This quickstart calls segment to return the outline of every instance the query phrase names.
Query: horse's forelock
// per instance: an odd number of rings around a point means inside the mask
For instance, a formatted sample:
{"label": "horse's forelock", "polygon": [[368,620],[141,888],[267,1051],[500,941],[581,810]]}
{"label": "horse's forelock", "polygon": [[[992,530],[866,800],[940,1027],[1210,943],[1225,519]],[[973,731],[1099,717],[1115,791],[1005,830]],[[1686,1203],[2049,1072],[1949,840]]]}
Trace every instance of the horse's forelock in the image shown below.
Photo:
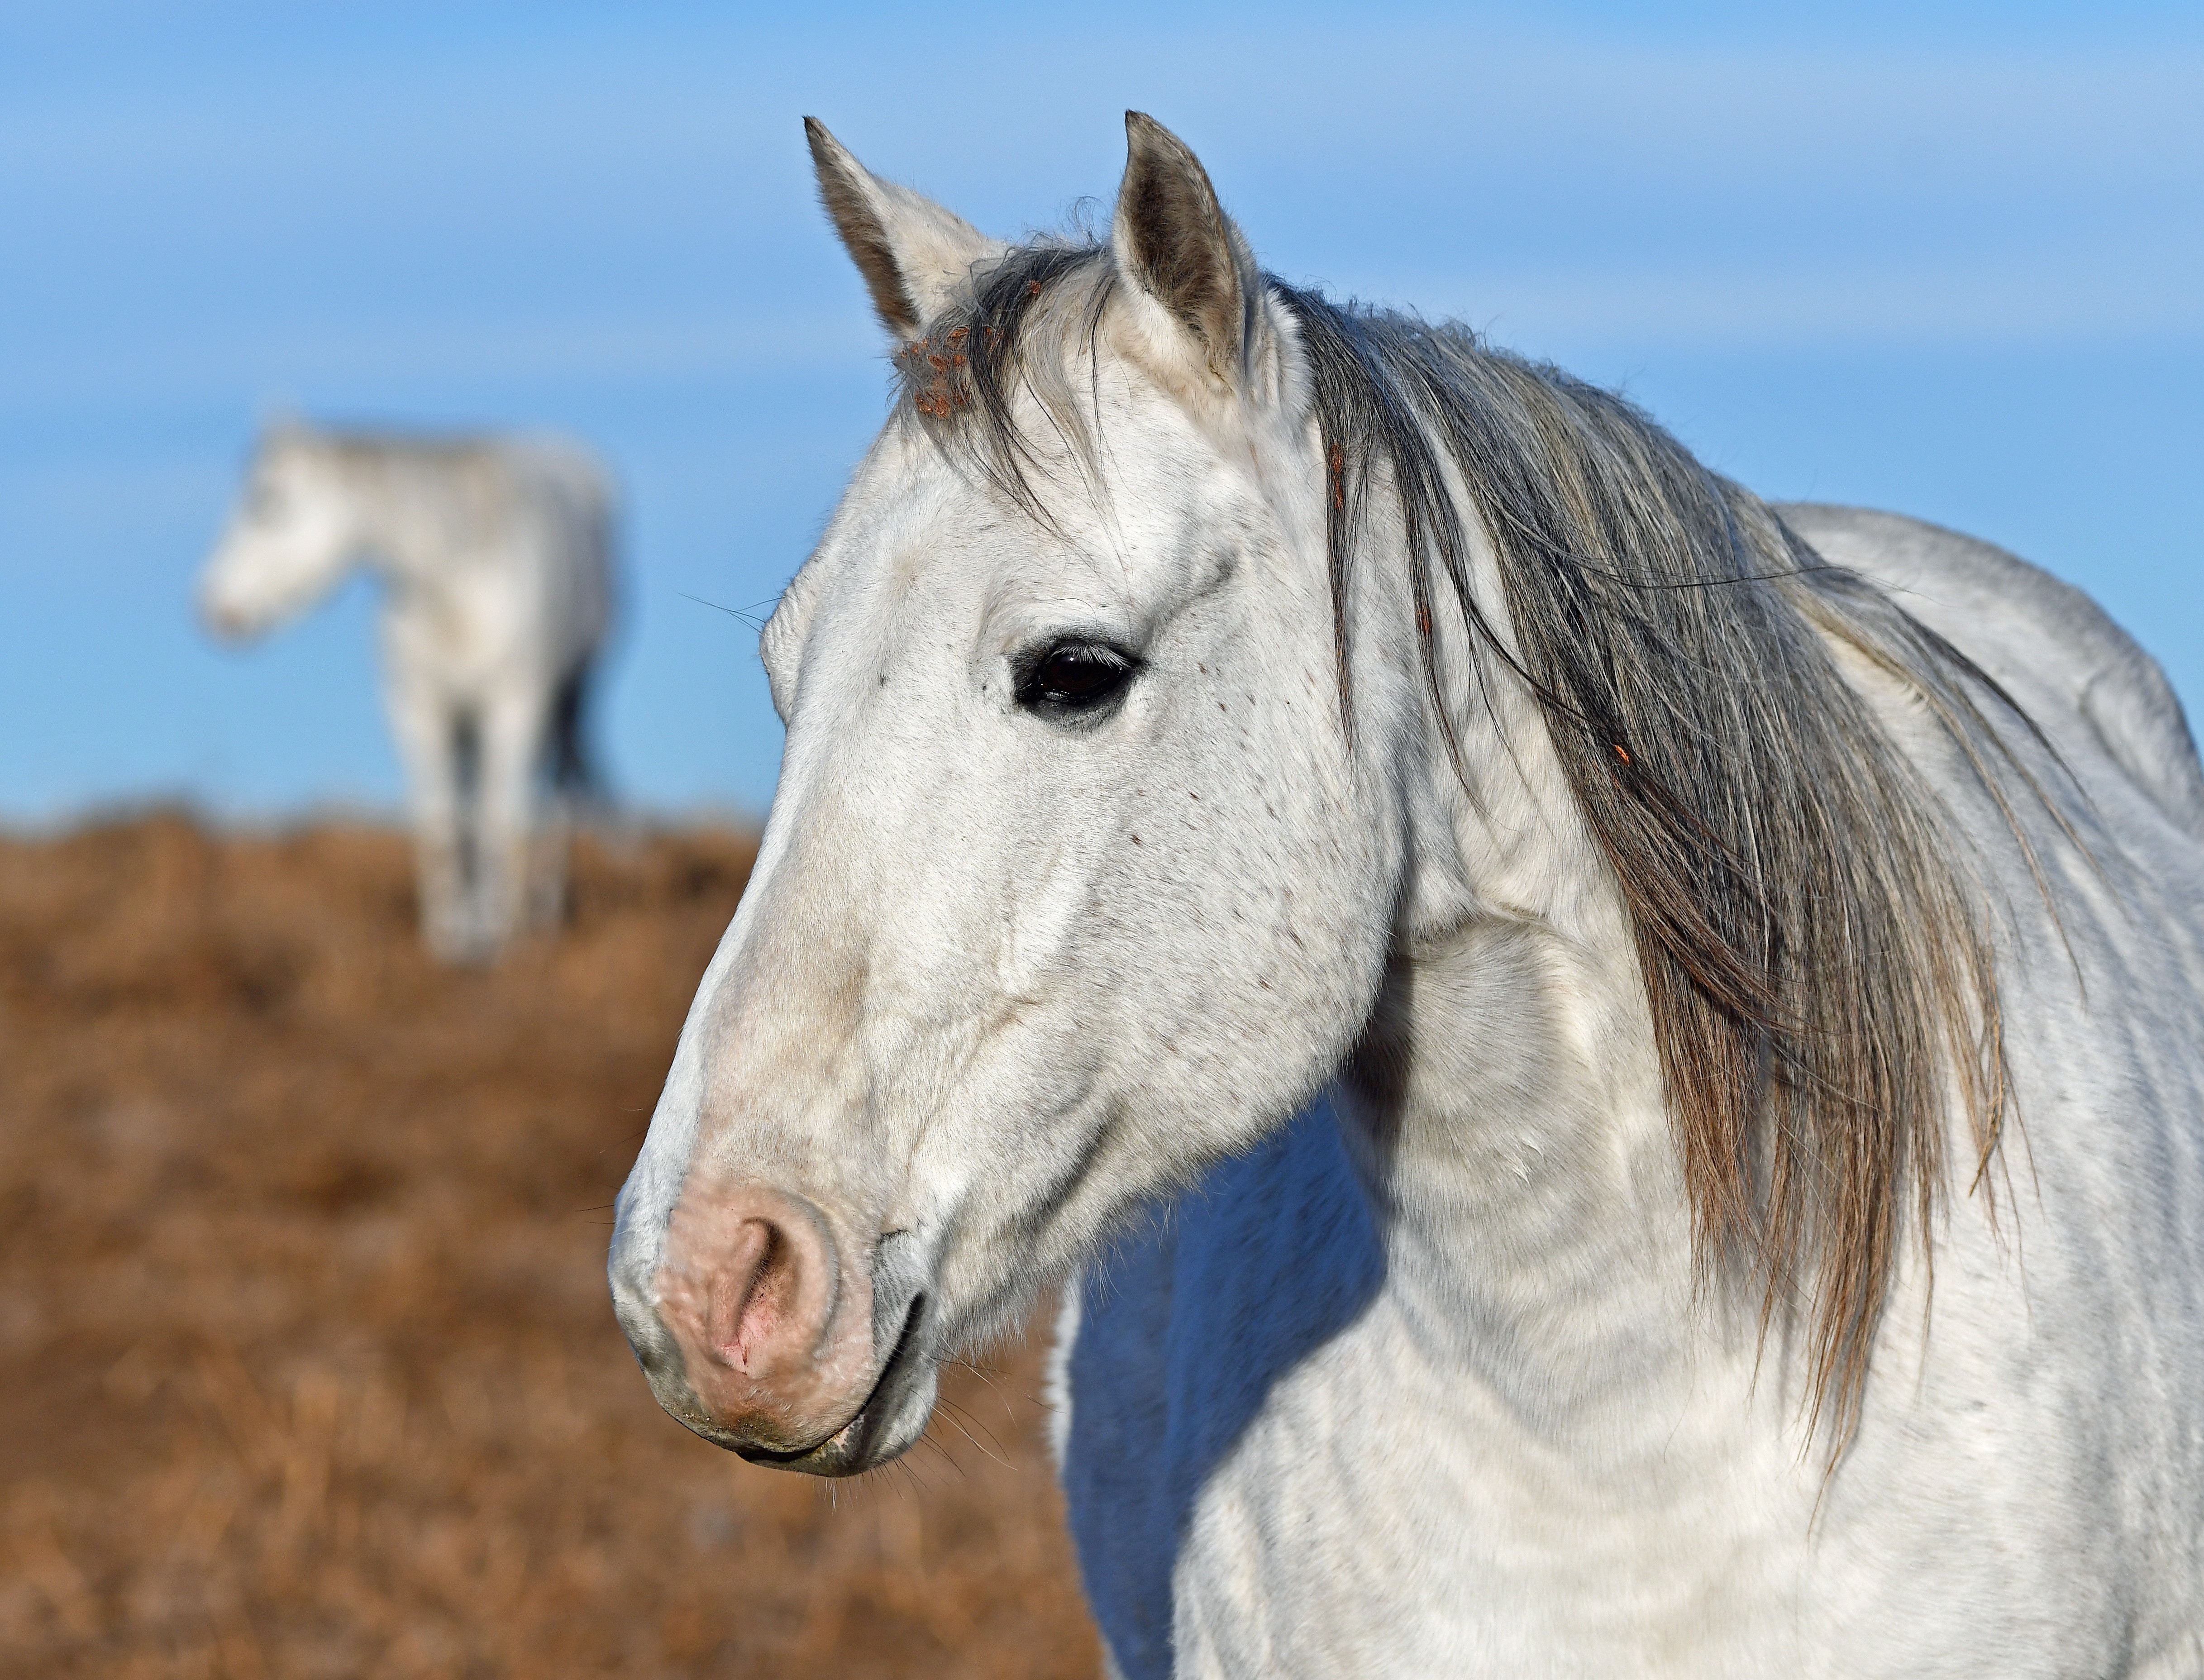
{"label": "horse's forelock", "polygon": [[[1923,1243],[1945,1180],[1945,1090],[1956,1084],[1981,1170],[1994,1150],[2007,1101],[1997,989],[1976,888],[1960,864],[1942,807],[1836,666],[1823,636],[1841,640],[1918,694],[1982,778],[2006,752],[1979,698],[2010,704],[1977,671],[1875,587],[1822,561],[1756,496],[1712,472],[1624,399],[1483,344],[1468,329],[1335,304],[1271,280],[1270,298],[1297,320],[1324,448],[1336,647],[1342,703],[1350,678],[1345,628],[1350,567],[1380,490],[1402,539],[1434,712],[1450,733],[1457,704],[1440,690],[1430,624],[1442,595],[1465,617],[1485,658],[1514,671],[1538,700],[1577,802],[1619,882],[1630,913],[1703,1264],[1757,1276],[1763,1327],[1804,1299],[1814,1406],[1841,1443],[1856,1421],[1871,1344],[1911,1209]],[[1091,441],[1069,371],[1093,345],[1113,273],[1103,246],[1068,242],[1013,249],[898,359],[904,405],[934,436],[974,458],[1001,492],[1047,522],[1016,398],[1030,391],[1062,441],[1092,470]],[[1498,561],[1513,649],[1471,591],[1469,531],[1449,468]]]}
{"label": "horse's forelock", "polygon": [[1054,523],[1035,481],[1040,456],[1019,413],[1021,392],[1035,397],[1057,437],[1081,471],[1093,477],[1097,466],[1087,410],[1070,387],[1070,371],[1084,349],[1090,369],[1096,335],[1114,285],[1115,271],[1107,248],[1093,240],[1065,240],[1015,247],[974,274],[959,297],[896,356],[900,412],[915,417],[932,435],[975,463],[997,490],[1046,525]]}

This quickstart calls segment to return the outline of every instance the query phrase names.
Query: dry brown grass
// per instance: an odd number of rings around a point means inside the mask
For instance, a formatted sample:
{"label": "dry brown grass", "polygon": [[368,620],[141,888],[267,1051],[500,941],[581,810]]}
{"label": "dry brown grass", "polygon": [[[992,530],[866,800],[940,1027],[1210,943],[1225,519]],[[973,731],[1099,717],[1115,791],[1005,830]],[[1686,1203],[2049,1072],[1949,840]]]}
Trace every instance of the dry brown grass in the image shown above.
{"label": "dry brown grass", "polygon": [[441,972],[417,950],[406,850],[388,834],[329,827],[277,838],[213,838],[180,816],[151,816],[49,841],[0,843],[0,1672],[51,1676],[1080,1675],[1098,1665],[1040,1438],[1033,1349],[1007,1352],[992,1379],[957,1372],[946,1387],[981,1446],[945,1422],[901,1470],[837,1487],[749,1468],[690,1437],[655,1407],[611,1320],[601,1271],[610,1199],[637,1144],[691,990],[741,889],[750,850],[738,836],[693,833],[581,852],[570,935],[520,951],[493,973]]}

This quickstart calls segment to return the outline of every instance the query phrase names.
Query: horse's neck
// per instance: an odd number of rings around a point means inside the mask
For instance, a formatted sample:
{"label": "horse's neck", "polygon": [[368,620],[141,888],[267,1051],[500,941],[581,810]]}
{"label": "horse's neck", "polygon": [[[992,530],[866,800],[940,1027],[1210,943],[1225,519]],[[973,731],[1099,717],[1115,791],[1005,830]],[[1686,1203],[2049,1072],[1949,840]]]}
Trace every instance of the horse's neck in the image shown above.
{"label": "horse's neck", "polygon": [[448,512],[443,505],[447,498],[431,472],[412,462],[391,460],[362,470],[351,487],[353,502],[353,520],[360,562],[390,585],[394,606],[412,598],[437,593],[448,583]]}
{"label": "horse's neck", "polygon": [[1537,928],[1493,918],[1467,925],[1445,948],[1401,965],[1389,989],[1379,1024],[1348,1080],[1350,1144],[1385,1229],[1391,1283],[1425,1356],[1488,1383],[1521,1415],[1555,1415],[1658,1377],[1647,1362],[1687,1359],[1693,1310],[1688,1219],[1643,1007],[1615,994],[1634,980]]}
{"label": "horse's neck", "polygon": [[1390,1287],[1425,1356],[1487,1386],[1515,1416],[1613,1434],[1609,1409],[1667,1381],[1687,1381],[1708,1318],[1694,1300],[1689,1220],[1638,962],[1618,887],[1585,829],[1528,697],[1496,693],[1495,713],[1465,711],[1460,727],[1476,798],[1462,794],[1451,762],[1433,753],[1419,803],[1431,818],[1409,848],[1421,854],[1411,888],[1406,930],[1366,1038],[1345,1080],[1349,1145],[1386,1230]]}

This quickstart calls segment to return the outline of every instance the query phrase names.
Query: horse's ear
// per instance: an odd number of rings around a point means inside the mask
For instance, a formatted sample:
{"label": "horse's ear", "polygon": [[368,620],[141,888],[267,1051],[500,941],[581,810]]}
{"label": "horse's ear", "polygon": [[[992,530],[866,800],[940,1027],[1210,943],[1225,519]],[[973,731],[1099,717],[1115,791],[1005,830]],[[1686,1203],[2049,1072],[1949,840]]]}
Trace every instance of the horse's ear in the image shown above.
{"label": "horse's ear", "polygon": [[874,177],[816,119],[807,117],[804,123],[823,204],[866,282],[879,316],[891,334],[913,341],[975,264],[1004,250],[956,215],[918,193]]}
{"label": "horse's ear", "polygon": [[1251,312],[1261,295],[1259,273],[1243,238],[1223,211],[1206,170],[1185,144],[1143,112],[1127,112],[1129,157],[1113,218],[1112,245],[1120,271],[1192,334],[1211,372],[1236,386],[1242,383],[1252,333]]}
{"label": "horse's ear", "polygon": [[263,440],[277,439],[304,432],[307,429],[305,423],[293,406],[285,400],[261,401],[256,411],[257,429]]}

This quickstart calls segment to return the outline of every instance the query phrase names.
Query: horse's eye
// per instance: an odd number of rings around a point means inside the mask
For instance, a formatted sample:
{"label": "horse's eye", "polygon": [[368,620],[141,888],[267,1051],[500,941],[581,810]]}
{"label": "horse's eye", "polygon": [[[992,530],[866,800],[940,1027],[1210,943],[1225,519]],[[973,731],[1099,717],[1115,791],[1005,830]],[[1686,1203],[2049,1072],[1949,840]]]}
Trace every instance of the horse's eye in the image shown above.
{"label": "horse's eye", "polygon": [[1060,715],[1093,713],[1117,698],[1137,671],[1137,663],[1131,656],[1104,644],[1064,640],[1045,647],[1024,666],[1014,689],[1018,703],[1028,709]]}

